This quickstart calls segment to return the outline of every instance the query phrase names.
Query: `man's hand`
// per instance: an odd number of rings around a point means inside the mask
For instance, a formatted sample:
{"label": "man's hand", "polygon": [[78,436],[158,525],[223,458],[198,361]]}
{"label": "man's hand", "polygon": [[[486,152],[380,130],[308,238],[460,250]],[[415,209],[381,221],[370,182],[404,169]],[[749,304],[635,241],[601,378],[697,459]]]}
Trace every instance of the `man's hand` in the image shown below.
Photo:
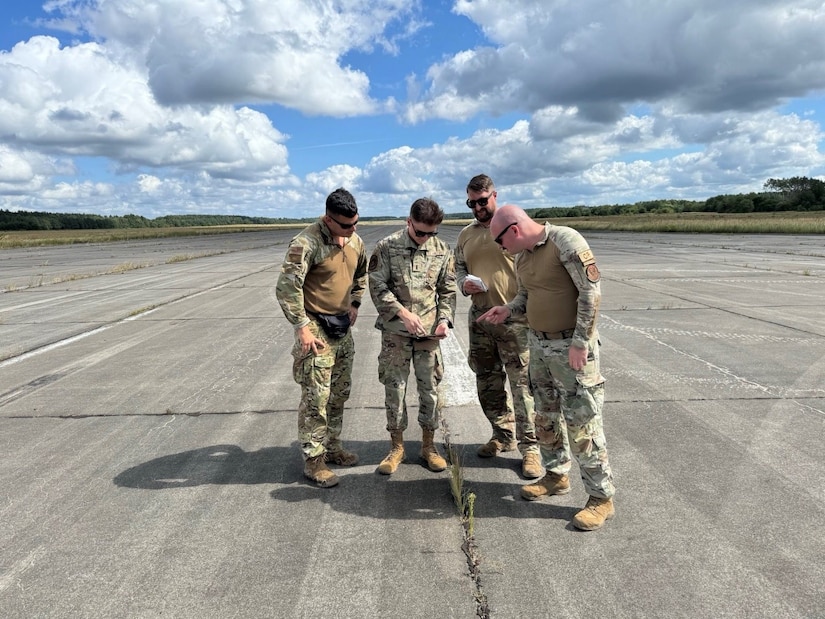
{"label": "man's hand", "polygon": [[449,333],[449,324],[445,321],[441,321],[436,327],[434,331],[434,335],[442,339],[447,337]]}
{"label": "man's hand", "polygon": [[348,312],[349,316],[350,324],[351,326],[355,324],[358,314],[359,308],[351,305]]}
{"label": "man's hand", "polygon": [[587,361],[588,352],[587,348],[580,348],[571,345],[569,348],[569,364],[572,369],[579,371],[586,365]]}
{"label": "man's hand", "polygon": [[302,354],[306,355],[311,349],[314,355],[318,355],[318,350],[325,348],[324,342],[316,337],[311,331],[307,324],[296,331],[296,336],[301,346]]}
{"label": "man's hand", "polygon": [[484,322],[488,322],[492,324],[501,324],[507,320],[511,313],[510,309],[505,306],[497,306],[492,308],[477,318],[477,321]]}
{"label": "man's hand", "polygon": [[423,336],[427,334],[423,326],[423,324],[419,316],[404,308],[398,312],[399,317],[404,325],[406,330],[413,336]]}
{"label": "man's hand", "polygon": [[478,283],[465,279],[462,287],[464,294],[469,295],[480,293],[486,291]]}

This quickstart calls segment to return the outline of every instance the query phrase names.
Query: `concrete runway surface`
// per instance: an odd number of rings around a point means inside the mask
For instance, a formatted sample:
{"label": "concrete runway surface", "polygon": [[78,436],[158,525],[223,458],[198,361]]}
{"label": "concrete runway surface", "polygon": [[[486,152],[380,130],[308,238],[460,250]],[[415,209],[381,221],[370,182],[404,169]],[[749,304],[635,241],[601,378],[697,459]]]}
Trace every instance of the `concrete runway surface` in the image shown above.
{"label": "concrete runway surface", "polygon": [[[375,472],[389,445],[377,368],[379,341],[373,306],[367,297],[354,330],[358,362],[344,424],[344,443],[362,456],[358,467],[338,470],[343,481],[334,489],[318,489],[303,478],[295,422],[299,391],[291,376],[292,331],[275,300],[274,286],[291,230],[0,251],[0,617],[403,617],[454,618],[587,617],[825,617],[825,476],[822,469],[825,432],[825,238],[812,236],[586,233],[603,276],[602,359],[606,383],[605,428],[617,485],[616,517],[599,532],[578,533],[568,521],[587,500],[574,464],[571,494],[531,503],[519,499],[519,458],[514,453],[483,461],[474,452],[489,436],[466,360],[468,299],[460,297],[455,331],[445,343],[447,424],[462,457],[466,488],[475,493],[473,571],[464,547],[465,532],[451,498],[448,473],[429,473],[416,458],[420,444],[414,392],[408,395],[412,428],[406,433],[408,460],[391,478]],[[359,226],[368,249],[399,226]],[[442,226],[442,238],[453,244],[460,228]]]}

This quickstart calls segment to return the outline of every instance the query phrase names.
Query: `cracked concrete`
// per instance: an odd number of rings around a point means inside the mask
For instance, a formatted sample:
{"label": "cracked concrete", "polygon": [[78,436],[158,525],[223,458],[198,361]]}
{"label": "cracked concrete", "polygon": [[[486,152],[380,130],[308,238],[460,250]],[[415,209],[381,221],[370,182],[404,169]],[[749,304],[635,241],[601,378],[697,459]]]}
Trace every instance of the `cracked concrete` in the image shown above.
{"label": "cracked concrete", "polygon": [[[582,582],[596,583],[601,617],[811,617],[820,613],[825,589],[821,527],[825,498],[820,459],[823,425],[825,258],[809,251],[820,239],[774,236],[587,234],[604,277],[601,330],[606,391],[605,425],[617,486],[617,517],[598,533],[576,533],[568,522],[586,499],[575,473],[570,495],[529,503],[519,499],[519,459],[511,453],[483,462],[473,454],[490,432],[475,401],[461,355],[466,348],[466,299],[461,297],[445,381],[451,442],[463,457],[465,487],[476,495],[472,537],[452,502],[447,473],[435,474],[411,459],[389,478],[374,473],[388,445],[377,373],[378,333],[373,329],[374,309],[366,302],[354,330],[359,364],[344,422],[344,443],[362,456],[358,467],[336,469],[342,481],[335,489],[317,489],[303,480],[296,438],[297,387],[291,379],[291,332],[271,294],[289,230],[245,238],[250,247],[186,261],[0,294],[0,548],[0,614],[5,617],[250,616],[317,617],[508,617],[583,616],[593,611],[593,595],[583,595]],[[4,252],[0,272],[27,280],[39,263],[67,272],[93,262],[100,268],[140,260],[145,252],[194,253],[184,238],[166,244],[68,248],[38,259]],[[369,248],[392,228],[358,226]],[[404,437],[415,454],[420,436],[413,426]],[[157,308],[124,320],[138,307]],[[458,231],[444,228],[443,238],[453,241]],[[240,243],[215,238],[196,243]],[[798,275],[802,259],[810,276]]]}

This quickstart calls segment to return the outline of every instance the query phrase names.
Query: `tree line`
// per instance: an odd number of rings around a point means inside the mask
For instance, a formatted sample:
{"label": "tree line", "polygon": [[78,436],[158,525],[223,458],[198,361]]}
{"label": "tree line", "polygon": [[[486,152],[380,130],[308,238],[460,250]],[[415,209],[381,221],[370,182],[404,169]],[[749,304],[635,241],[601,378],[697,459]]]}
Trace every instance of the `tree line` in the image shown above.
{"label": "tree line", "polygon": [[274,218],[228,215],[168,215],[152,219],[132,214],[119,216],[75,213],[59,213],[28,211],[16,211],[0,210],[0,230],[73,230],[96,229],[189,227],[262,224],[285,223],[296,223],[304,220],[296,218]]}
{"label": "tree line", "polygon": [[542,219],[557,217],[573,217],[619,215],[631,215],[648,213],[661,214],[688,212],[738,213],[797,211],[825,211],[825,181],[806,177],[794,177],[787,179],[770,179],[763,184],[765,191],[745,194],[725,194],[712,197],[704,201],[672,200],[665,199],[640,202],[632,204],[620,204],[591,207],[579,206],[532,209],[528,211],[533,218]]}
{"label": "tree line", "polygon": [[[592,207],[582,206],[526,209],[534,219],[593,216],[652,214],[664,214],[688,212],[739,213],[789,211],[825,211],[825,181],[806,177],[793,177],[786,179],[770,179],[764,183],[762,193],[718,195],[702,201],[662,199],[626,204],[605,205]],[[0,230],[68,230],[122,228],[156,228],[267,224],[305,223],[316,218],[272,218],[235,215],[168,215],[151,219],[133,214],[121,215],[107,215],[0,210]],[[467,219],[467,211],[445,215],[445,219]],[[386,217],[361,217],[364,221],[390,219]]]}

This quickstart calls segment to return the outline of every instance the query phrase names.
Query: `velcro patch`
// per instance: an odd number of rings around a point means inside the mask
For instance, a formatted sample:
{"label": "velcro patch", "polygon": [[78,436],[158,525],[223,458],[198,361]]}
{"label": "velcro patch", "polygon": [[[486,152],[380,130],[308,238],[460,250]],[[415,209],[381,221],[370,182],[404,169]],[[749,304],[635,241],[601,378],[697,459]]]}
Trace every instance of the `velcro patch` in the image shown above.
{"label": "velcro patch", "polygon": [[304,246],[297,244],[290,246],[287,252],[286,258],[286,262],[296,264],[300,264],[303,262],[303,258],[305,249]]}
{"label": "velcro patch", "polygon": [[378,266],[379,259],[377,254],[373,254],[370,259],[368,266],[368,272],[372,272],[376,270]]}
{"label": "velcro patch", "polygon": [[592,251],[589,249],[578,252],[578,256],[582,263],[582,264],[586,266],[595,263],[595,258]]}
{"label": "velcro patch", "polygon": [[599,282],[600,278],[600,274],[599,270],[595,262],[586,266],[585,271],[587,278],[591,283],[595,283]]}

